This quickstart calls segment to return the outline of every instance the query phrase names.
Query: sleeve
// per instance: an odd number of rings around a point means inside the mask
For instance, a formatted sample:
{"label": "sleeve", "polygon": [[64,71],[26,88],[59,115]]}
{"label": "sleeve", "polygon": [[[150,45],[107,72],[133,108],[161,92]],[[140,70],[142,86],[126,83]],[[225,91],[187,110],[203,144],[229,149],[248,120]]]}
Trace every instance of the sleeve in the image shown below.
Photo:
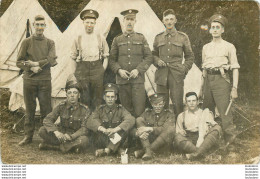
{"label": "sleeve", "polygon": [[20,48],[18,53],[17,60],[16,64],[18,68],[20,68],[25,71],[29,71],[30,70],[30,66],[29,65],[25,65],[24,62],[24,61],[28,60],[26,59],[27,57],[27,50],[29,45],[28,43],[28,39],[24,39],[26,40],[23,40]]}
{"label": "sleeve", "polygon": [[44,125],[48,132],[53,132],[58,130],[58,128],[54,123],[60,115],[61,107],[61,105],[58,105],[58,106],[54,108],[54,110],[45,117],[43,121],[43,125]]}
{"label": "sleeve", "polygon": [[95,132],[99,131],[98,130],[98,127],[102,125],[99,118],[100,118],[99,115],[99,109],[96,109],[89,118],[86,124],[88,130],[89,129]]}
{"label": "sleeve", "polygon": [[186,135],[186,133],[183,127],[184,118],[183,114],[184,116],[184,112],[180,114],[179,114],[177,119],[176,126],[176,133],[178,133],[184,136]]}
{"label": "sleeve", "polygon": [[233,44],[230,48],[228,56],[229,61],[230,65],[231,70],[232,69],[236,69],[240,68],[240,64],[239,66],[236,53],[236,49],[234,45]]}
{"label": "sleeve", "polygon": [[153,58],[153,64],[156,66],[158,66],[158,63],[160,59],[159,56],[159,51],[158,42],[158,38],[156,35],[153,45],[153,52],[152,50]]}
{"label": "sleeve", "polygon": [[53,68],[53,66],[57,65],[57,60],[56,62],[57,57],[56,55],[55,44],[53,40],[47,39],[48,44],[48,48],[49,52],[47,58],[47,59],[40,60],[39,63],[39,65],[42,69],[45,65],[50,64]]}
{"label": "sleeve", "polygon": [[118,52],[119,50],[117,42],[117,38],[115,37],[112,43],[111,48],[109,59],[109,66],[111,69],[115,74],[119,72],[118,71],[121,67],[118,62],[117,59],[118,61]]}
{"label": "sleeve", "polygon": [[160,134],[164,131],[171,130],[169,131],[174,132],[175,130],[175,117],[174,113],[170,113],[170,115],[165,117],[167,117],[167,118],[164,124],[162,125],[164,126],[157,127],[153,127],[153,130],[155,131],[153,131],[155,135],[159,135]]}
{"label": "sleeve", "polygon": [[137,128],[141,127],[145,127],[146,126],[145,123],[145,111],[142,115],[137,118],[136,119],[136,124]]}
{"label": "sleeve", "polygon": [[77,45],[77,41],[76,38],[73,42],[71,49],[71,55],[70,56],[72,60],[76,60],[79,54],[79,53]]}
{"label": "sleeve", "polygon": [[184,39],[184,56],[185,60],[184,64],[186,73],[189,73],[187,72],[191,69],[195,58],[192,50],[190,41],[187,35],[186,35]]}
{"label": "sleeve", "polygon": [[143,45],[144,43],[143,52],[143,59],[144,57],[143,61],[135,68],[140,72],[138,73],[144,74],[148,69],[153,62],[153,58],[152,53],[150,49],[146,39],[145,38],[144,36],[143,39]]}
{"label": "sleeve", "polygon": [[124,108],[121,109],[123,110],[122,112],[123,122],[118,126],[125,131],[129,131],[135,124],[135,118]]}
{"label": "sleeve", "polygon": [[104,58],[109,56],[109,48],[106,40],[102,35],[102,40],[103,52],[103,56]]}
{"label": "sleeve", "polygon": [[205,68],[204,64],[206,56],[205,51],[205,44],[202,49],[202,69],[206,69]]}
{"label": "sleeve", "polygon": [[86,124],[90,116],[90,111],[86,109],[82,115],[86,116],[84,118],[84,119],[81,124],[81,128],[71,135],[72,139],[75,139],[81,136],[87,135],[87,131],[88,133],[86,126]]}

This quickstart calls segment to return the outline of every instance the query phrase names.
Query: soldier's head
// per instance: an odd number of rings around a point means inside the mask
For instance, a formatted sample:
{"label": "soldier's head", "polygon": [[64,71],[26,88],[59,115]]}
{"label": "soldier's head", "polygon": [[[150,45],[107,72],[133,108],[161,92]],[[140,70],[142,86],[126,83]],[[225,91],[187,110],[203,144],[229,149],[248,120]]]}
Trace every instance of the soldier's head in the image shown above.
{"label": "soldier's head", "polygon": [[155,94],[151,96],[150,95],[149,100],[152,106],[154,111],[156,112],[154,113],[161,113],[164,108],[165,104],[165,95],[163,94]]}
{"label": "soldier's head", "polygon": [[167,9],[169,10],[165,10],[163,13],[163,22],[166,28],[166,29],[170,30],[176,27],[175,26],[175,25],[177,21],[175,14],[175,12],[171,9]]}
{"label": "soldier's head", "polygon": [[35,16],[33,24],[33,26],[35,30],[35,34],[38,36],[42,36],[44,31],[46,27],[45,19],[44,16],[40,15],[36,15],[38,16]]}
{"label": "soldier's head", "polygon": [[186,104],[189,111],[196,111],[198,108],[199,102],[197,94],[194,92],[188,92],[187,94],[186,92],[185,98]]}
{"label": "soldier's head", "polygon": [[96,25],[96,20],[99,16],[99,13],[98,12],[94,10],[88,9],[89,10],[85,10],[80,13],[80,17],[83,21],[83,22],[85,29],[86,33],[90,34],[91,33],[94,31],[95,23]]}
{"label": "soldier's head", "polygon": [[134,31],[134,27],[136,22],[136,15],[138,12],[139,11],[134,9],[130,9],[128,10],[122,11],[121,14],[122,15],[124,16],[124,20],[123,21],[125,29],[128,32],[130,32]]}
{"label": "soldier's head", "polygon": [[109,83],[105,85],[104,90],[104,94],[103,98],[106,103],[107,107],[108,105],[109,107],[114,105],[117,99],[117,97],[118,89],[116,85],[111,83]]}
{"label": "soldier's head", "polygon": [[216,14],[212,16],[209,21],[210,23],[210,31],[209,31],[213,38],[220,38],[224,32],[224,28],[227,23],[227,19],[222,15],[220,14]]}
{"label": "soldier's head", "polygon": [[70,75],[67,80],[66,83],[65,89],[67,98],[67,100],[70,104],[74,104],[78,103],[78,101],[80,97],[80,89],[76,79],[74,75]]}

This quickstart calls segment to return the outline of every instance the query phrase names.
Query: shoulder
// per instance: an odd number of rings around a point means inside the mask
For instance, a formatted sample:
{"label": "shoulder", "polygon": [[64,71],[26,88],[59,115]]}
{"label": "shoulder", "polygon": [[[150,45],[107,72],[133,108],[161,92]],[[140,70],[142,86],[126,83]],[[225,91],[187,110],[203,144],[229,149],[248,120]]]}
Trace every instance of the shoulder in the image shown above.
{"label": "shoulder", "polygon": [[118,35],[114,37],[114,40],[121,38],[123,35],[123,33],[122,33],[118,34]]}
{"label": "shoulder", "polygon": [[24,44],[29,44],[32,39],[32,36],[31,36],[27,38],[26,38],[22,41],[22,45],[23,44],[26,45]]}
{"label": "shoulder", "polygon": [[183,120],[185,112],[185,111],[181,113],[180,113],[177,118],[177,121],[182,120]]}
{"label": "shoulder", "polygon": [[164,32],[163,30],[162,32],[161,32],[154,37],[157,37],[162,36]]}
{"label": "shoulder", "polygon": [[164,113],[165,112],[172,114],[175,113],[170,109],[164,109]]}
{"label": "shoulder", "polygon": [[186,33],[179,31],[177,31],[178,35],[186,39],[189,39],[188,35]]}
{"label": "shoulder", "polygon": [[225,46],[229,48],[235,48],[235,46],[231,43],[227,41],[223,40],[222,42],[224,46]]}
{"label": "shoulder", "polygon": [[207,48],[207,47],[211,46],[212,42],[210,42],[206,44],[203,46],[203,49]]}
{"label": "shoulder", "polygon": [[147,113],[151,113],[152,111],[152,109],[150,108],[146,108],[144,112]]}
{"label": "shoulder", "polygon": [[98,106],[97,110],[99,111],[104,109],[106,105],[105,104],[101,104],[103,105]]}
{"label": "shoulder", "polygon": [[88,106],[82,103],[79,103],[79,106],[84,109],[88,111],[89,111],[89,110]]}

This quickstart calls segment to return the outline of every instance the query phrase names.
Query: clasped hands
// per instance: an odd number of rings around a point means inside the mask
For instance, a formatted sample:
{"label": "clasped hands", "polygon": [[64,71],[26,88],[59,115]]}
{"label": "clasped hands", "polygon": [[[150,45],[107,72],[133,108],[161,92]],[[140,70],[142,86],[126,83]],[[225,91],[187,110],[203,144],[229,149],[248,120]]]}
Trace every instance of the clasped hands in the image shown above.
{"label": "clasped hands", "polygon": [[136,135],[140,137],[139,138],[144,140],[148,139],[150,133],[153,132],[153,128],[151,127],[139,127],[137,130]]}
{"label": "clasped hands", "polygon": [[72,137],[68,134],[64,134],[58,131],[55,131],[54,133],[57,138],[61,143],[65,143],[65,142],[73,140],[72,139]]}
{"label": "clasped hands", "polygon": [[39,67],[39,62],[34,62],[30,60],[26,61],[24,61],[24,65],[25,65],[29,66],[31,71],[33,71],[33,73],[37,73],[41,71],[42,70],[40,66]]}
{"label": "clasped hands", "polygon": [[111,128],[107,128],[107,129],[101,126],[98,128],[98,132],[99,131],[110,137],[111,136],[121,130],[121,128],[119,127]]}
{"label": "clasped hands", "polygon": [[130,72],[126,71],[128,70],[119,69],[118,72],[120,76],[124,79],[128,79],[128,80],[132,78],[134,78],[134,79],[138,77],[139,71],[136,69],[135,69]]}

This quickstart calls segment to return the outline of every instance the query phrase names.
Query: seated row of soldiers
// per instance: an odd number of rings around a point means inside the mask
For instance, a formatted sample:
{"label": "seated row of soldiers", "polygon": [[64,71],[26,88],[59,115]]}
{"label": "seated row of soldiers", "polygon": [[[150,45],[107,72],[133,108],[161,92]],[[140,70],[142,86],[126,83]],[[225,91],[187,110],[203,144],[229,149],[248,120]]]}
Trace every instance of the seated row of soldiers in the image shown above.
{"label": "seated row of soldiers", "polygon": [[116,84],[106,84],[103,97],[105,104],[100,106],[91,114],[89,109],[78,101],[80,97],[80,89],[76,81],[67,81],[66,86],[66,90],[67,100],[56,106],[52,112],[47,115],[43,121],[43,125],[39,130],[39,135],[43,140],[39,145],[40,150],[49,149],[58,149],[65,153],[73,150],[77,153],[86,151],[88,148],[95,147],[95,156],[99,157],[101,156],[119,153],[120,154],[132,145],[135,149],[134,153],[135,157],[140,158],[144,160],[148,160],[152,158],[155,152],[164,147],[175,148],[186,154],[187,158],[194,159],[200,159],[209,149],[218,144],[221,134],[221,128],[214,120],[212,112],[207,109],[203,110],[198,107],[198,98],[195,92],[188,92],[185,97],[187,106],[187,110],[180,114],[177,118],[177,123],[175,114],[170,110],[164,108],[165,104],[165,98],[163,94],[155,94],[149,97],[152,109],[146,109],[142,115],[135,119],[121,104],[116,104],[118,89]]}

